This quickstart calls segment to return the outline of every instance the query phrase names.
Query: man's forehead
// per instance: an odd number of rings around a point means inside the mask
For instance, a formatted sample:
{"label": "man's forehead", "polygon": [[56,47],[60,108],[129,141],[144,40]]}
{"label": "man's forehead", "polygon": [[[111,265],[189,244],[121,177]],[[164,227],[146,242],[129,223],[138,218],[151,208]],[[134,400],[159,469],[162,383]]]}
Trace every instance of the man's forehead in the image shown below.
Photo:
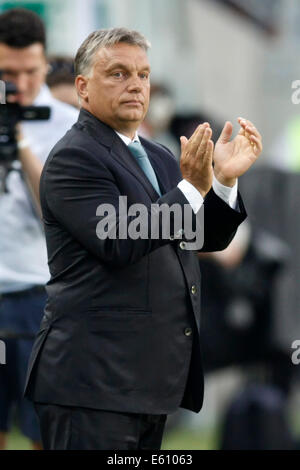
{"label": "man's forehead", "polygon": [[34,44],[25,48],[13,48],[6,45],[0,42],[0,61],[8,66],[12,66],[16,68],[21,68],[24,66],[30,66],[38,61],[44,60],[45,59],[42,45],[38,44]]}
{"label": "man's forehead", "polygon": [[150,66],[146,51],[139,46],[125,43],[119,43],[109,47],[103,47],[98,50],[96,54],[95,61],[95,65],[103,66],[106,67],[113,66],[114,63],[118,64],[122,63],[130,65],[134,62],[144,66],[150,68]]}

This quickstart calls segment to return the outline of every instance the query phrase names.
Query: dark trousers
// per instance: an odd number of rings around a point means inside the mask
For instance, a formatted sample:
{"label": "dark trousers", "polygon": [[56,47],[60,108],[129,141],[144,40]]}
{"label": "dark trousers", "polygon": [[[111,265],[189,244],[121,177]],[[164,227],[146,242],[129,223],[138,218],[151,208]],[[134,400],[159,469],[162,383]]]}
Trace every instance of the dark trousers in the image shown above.
{"label": "dark trousers", "polygon": [[43,444],[45,450],[128,450],[147,449],[160,450],[162,438],[167,415],[154,415],[127,413],[123,413],[85,408],[64,406],[48,404],[35,403],[35,408],[39,418],[41,435]]}

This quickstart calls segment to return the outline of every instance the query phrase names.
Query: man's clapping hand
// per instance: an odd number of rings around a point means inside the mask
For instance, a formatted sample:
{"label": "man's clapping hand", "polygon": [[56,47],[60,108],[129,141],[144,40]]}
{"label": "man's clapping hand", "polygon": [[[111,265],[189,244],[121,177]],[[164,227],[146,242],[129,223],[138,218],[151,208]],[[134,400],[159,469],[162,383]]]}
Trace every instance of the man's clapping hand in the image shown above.
{"label": "man's clapping hand", "polygon": [[198,126],[189,140],[185,137],[180,137],[181,145],[181,151],[180,166],[183,178],[190,182],[200,193],[204,197],[210,189],[212,184],[213,172],[212,162],[214,145],[211,139],[212,131],[208,123],[205,123]]}
{"label": "man's clapping hand", "polygon": [[214,164],[214,174],[218,181],[226,186],[234,186],[236,179],[245,173],[249,169],[259,156],[262,150],[262,137],[251,121],[242,118],[238,118],[238,121],[241,127],[240,131],[234,139],[230,141],[232,134],[233,127],[231,122],[227,121],[216,144],[213,158]]}

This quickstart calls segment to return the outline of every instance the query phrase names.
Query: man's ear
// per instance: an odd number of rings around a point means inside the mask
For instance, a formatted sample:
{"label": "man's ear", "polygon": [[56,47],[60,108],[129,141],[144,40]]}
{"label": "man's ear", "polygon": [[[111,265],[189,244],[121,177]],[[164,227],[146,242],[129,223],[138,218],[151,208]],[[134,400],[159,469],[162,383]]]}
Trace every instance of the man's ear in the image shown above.
{"label": "man's ear", "polygon": [[88,78],[82,75],[77,75],[75,81],[75,86],[77,90],[78,95],[80,99],[86,102],[88,102],[88,88],[87,86],[88,82]]}

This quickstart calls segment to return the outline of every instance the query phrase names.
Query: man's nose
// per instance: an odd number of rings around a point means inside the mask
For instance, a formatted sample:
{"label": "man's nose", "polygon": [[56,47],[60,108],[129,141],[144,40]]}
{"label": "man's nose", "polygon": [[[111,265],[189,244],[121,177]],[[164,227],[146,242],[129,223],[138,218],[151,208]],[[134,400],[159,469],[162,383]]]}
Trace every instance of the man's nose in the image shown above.
{"label": "man's nose", "polygon": [[133,76],[130,81],[128,87],[128,91],[134,92],[140,92],[142,89],[141,79],[137,76]]}
{"label": "man's nose", "polygon": [[15,84],[17,88],[18,92],[26,92],[28,87],[28,82],[29,82],[27,74],[23,73],[17,76],[15,80]]}

